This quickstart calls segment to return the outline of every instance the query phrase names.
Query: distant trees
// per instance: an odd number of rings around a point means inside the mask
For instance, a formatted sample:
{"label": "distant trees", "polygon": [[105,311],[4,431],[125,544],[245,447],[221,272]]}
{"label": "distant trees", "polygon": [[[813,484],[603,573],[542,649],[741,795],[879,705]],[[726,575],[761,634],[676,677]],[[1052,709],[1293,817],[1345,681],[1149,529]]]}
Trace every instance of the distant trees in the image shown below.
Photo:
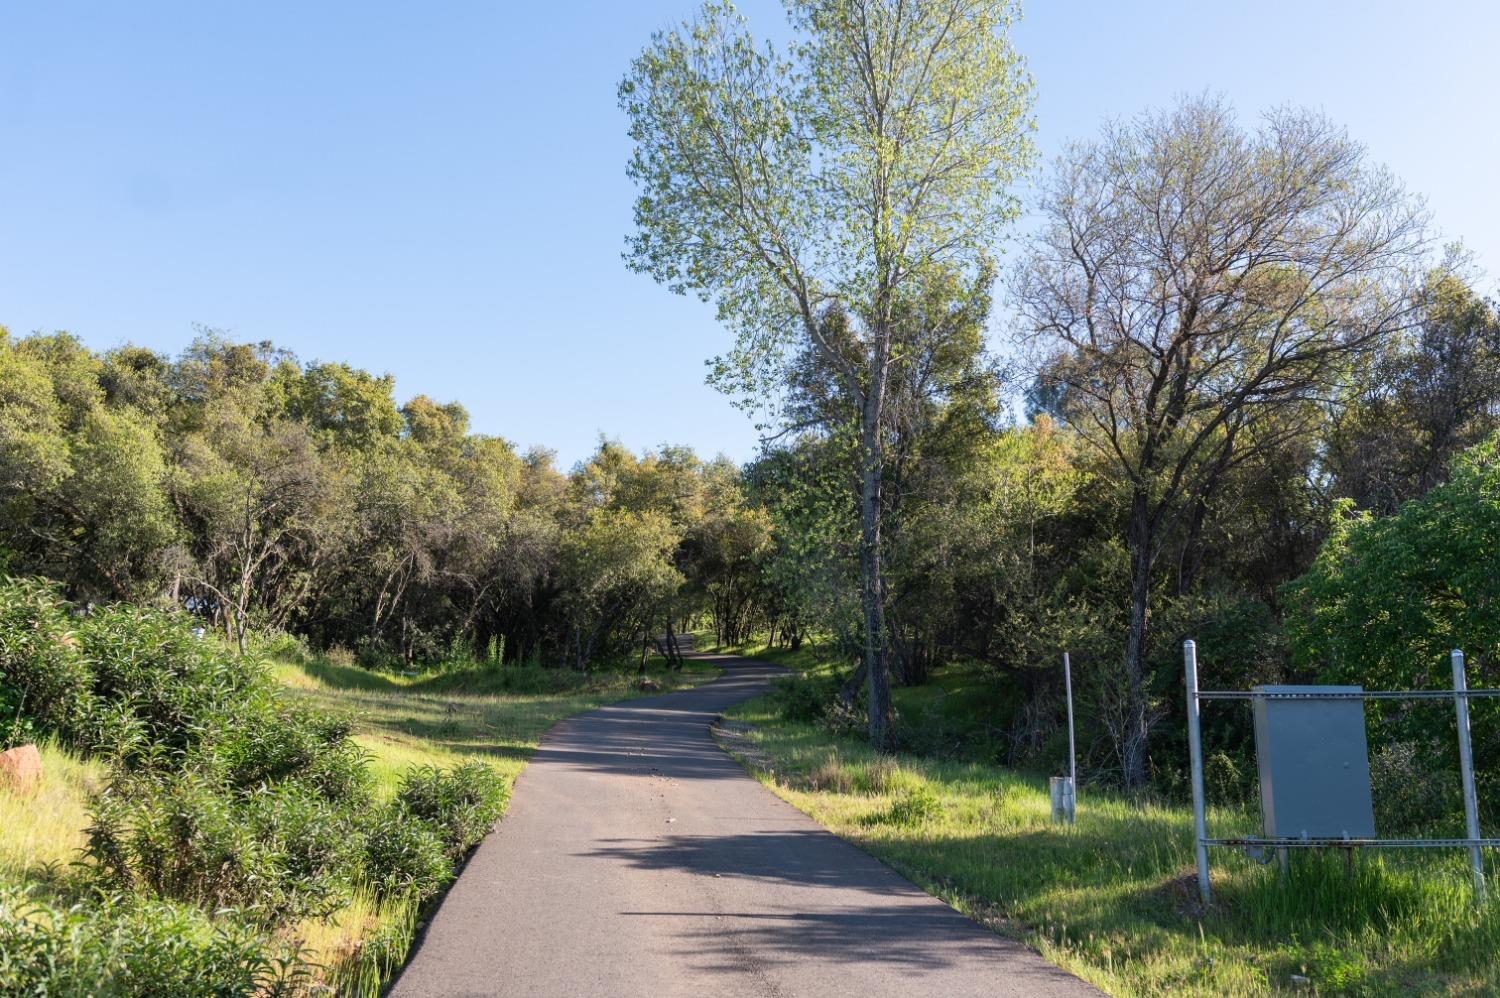
{"label": "distant trees", "polygon": [[1366,360],[1334,414],[1334,426],[1328,440],[1327,466],[1337,492],[1355,500],[1360,507],[1388,514],[1445,480],[1450,462],[1461,451],[1488,437],[1500,424],[1500,311],[1450,272],[1430,275],[1413,324]]}
{"label": "distant trees", "polygon": [[797,40],[785,53],[757,45],[730,4],[713,0],[691,24],[655,36],[619,88],[636,147],[628,171],[639,187],[629,264],[677,290],[713,300],[738,341],[717,375],[721,387],[755,397],[787,383],[786,348],[810,350],[836,387],[858,503],[861,619],[871,738],[880,746],[891,745],[883,526],[891,389],[917,340],[944,336],[949,320],[989,289],[993,242],[1018,212],[1008,189],[1029,161],[1030,83],[1005,34],[1015,10],[1010,0],[918,3],[860,0],[786,5]]}
{"label": "distant trees", "polygon": [[544,451],[521,456],[504,440],[472,433],[464,407],[419,396],[398,407],[390,379],[335,363],[302,364],[268,344],[238,344],[207,330],[178,359],[132,346],[99,356],[64,334],[0,339],[0,572],[53,576],[81,601],[160,602],[196,613],[244,650],[255,631],[299,631],[319,645],[343,644],[369,659],[413,663],[494,655],[588,668],[601,658],[619,659],[640,648],[643,636],[710,614],[723,631],[743,637],[761,620],[759,560],[770,544],[766,515],[746,503],[735,467],[671,447],[639,457],[608,441],[569,475],[557,471]]}
{"label": "distant trees", "polygon": [[1196,506],[1210,499],[1227,474],[1253,457],[1315,432],[1320,402],[1342,384],[1353,362],[1415,323],[1414,275],[1425,240],[1423,211],[1391,177],[1366,162],[1363,149],[1323,118],[1305,112],[1273,111],[1255,133],[1244,132],[1227,106],[1211,100],[1188,100],[1171,110],[1108,127],[1101,139],[1069,149],[1049,179],[1041,203],[1046,225],[1017,268],[1012,285],[1026,334],[1042,353],[1041,379],[1057,413],[1096,457],[1098,469],[1121,489],[1131,567],[1129,629],[1124,658],[1126,725],[1121,757],[1127,787],[1145,784],[1151,710],[1146,663],[1152,581],[1164,543]]}
{"label": "distant trees", "polygon": [[563,535],[560,554],[560,574],[569,621],[571,657],[580,670],[587,669],[592,658],[623,619],[636,625],[619,629],[630,636],[643,633],[651,612],[677,592],[683,578],[672,565],[671,555],[679,540],[669,518],[660,512],[640,512],[605,508],[590,511],[581,524]]}

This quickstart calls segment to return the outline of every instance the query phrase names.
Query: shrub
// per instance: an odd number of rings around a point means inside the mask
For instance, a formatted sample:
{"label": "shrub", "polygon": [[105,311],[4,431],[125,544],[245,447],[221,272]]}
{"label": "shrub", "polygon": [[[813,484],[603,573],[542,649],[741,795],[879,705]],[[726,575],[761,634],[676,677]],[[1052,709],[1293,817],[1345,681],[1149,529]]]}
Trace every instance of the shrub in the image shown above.
{"label": "shrub", "polygon": [[411,815],[428,823],[441,834],[449,859],[456,861],[485,836],[503,811],[507,787],[492,767],[473,761],[446,772],[431,766],[416,767],[404,775],[395,802]]}
{"label": "shrub", "polygon": [[206,746],[215,765],[233,787],[247,790],[278,781],[294,779],[313,788],[328,799],[359,804],[367,803],[373,787],[365,752],[349,738],[352,729],[348,719],[326,714],[301,704],[286,702],[280,691],[266,685],[257,687],[236,711],[211,736]]}
{"label": "shrub", "polygon": [[[1456,645],[1469,651],[1470,679],[1476,688],[1488,682],[1489,650],[1500,644],[1500,574],[1494,571],[1492,554],[1500,544],[1500,434],[1461,453],[1452,463],[1450,481],[1403,505],[1393,516],[1375,518],[1342,504],[1333,529],[1306,575],[1281,587],[1286,606],[1286,629],[1296,666],[1326,683],[1360,683],[1368,689],[1446,688],[1450,681],[1449,651]],[[1367,708],[1375,743],[1453,744],[1452,711],[1415,710],[1393,704],[1371,703]],[[1500,705],[1491,699],[1471,702],[1474,755],[1481,796],[1489,800],[1500,779]]]}
{"label": "shrub", "polygon": [[107,702],[127,704],[143,726],[146,740],[169,751],[181,751],[194,745],[224,721],[260,704],[274,693],[270,678],[259,664],[237,656],[217,642],[195,638],[190,617],[121,605],[95,611],[79,625],[78,646],[93,668],[93,695]]}
{"label": "shrub", "polygon": [[1247,804],[1250,800],[1254,783],[1253,770],[1248,770],[1226,752],[1220,751],[1212,754],[1204,762],[1204,779],[1206,795],[1210,803],[1225,806],[1238,806]]}
{"label": "shrub", "polygon": [[0,581],[0,678],[14,693],[17,704],[41,731],[55,732],[70,741],[84,729],[83,721],[88,711],[92,676],[77,647],[77,642],[70,630],[69,608],[53,584],[31,578]]}
{"label": "shrub", "polygon": [[286,993],[304,981],[308,970],[290,954],[276,956],[267,937],[230,919],[211,920],[196,910],[178,905],[108,895],[94,903],[60,910],[14,890],[0,893],[0,994],[82,998],[104,994],[118,998],[153,998],[164,995],[227,996]]}
{"label": "shrub", "polygon": [[380,898],[408,896],[423,902],[438,893],[453,877],[454,867],[446,852],[444,841],[436,829],[423,820],[415,818],[403,807],[394,802],[376,813],[366,830],[365,876]]}
{"label": "shrub", "polygon": [[153,773],[145,774],[117,774],[103,794],[93,802],[87,849],[108,888],[133,890],[192,903],[210,909],[231,908],[249,911],[264,907],[276,881],[268,851],[226,793],[198,773]]}
{"label": "shrub", "polygon": [[1446,746],[1421,746],[1409,740],[1383,745],[1372,753],[1370,760],[1372,791],[1378,831],[1384,835],[1415,834],[1424,831],[1447,815],[1451,817],[1459,813],[1460,796],[1456,774],[1430,761],[1444,759]]}
{"label": "shrub", "polygon": [[788,720],[808,723],[823,720],[828,707],[837,699],[839,684],[836,680],[825,677],[788,676],[777,679],[773,682],[775,702],[782,716]]}
{"label": "shrub", "polygon": [[329,913],[350,897],[359,875],[364,850],[354,810],[301,783],[289,782],[264,786],[251,793],[239,793],[205,773],[192,772],[117,774],[110,787],[93,804],[87,845],[100,877],[109,888],[135,890],[195,904],[210,910],[232,908],[267,923]]}
{"label": "shrub", "polygon": [[21,712],[23,704],[21,693],[9,687],[0,679],[0,751],[34,741],[36,734],[32,721]]}
{"label": "shrub", "polygon": [[250,795],[243,810],[264,848],[276,881],[266,905],[280,919],[327,915],[352,898],[364,860],[364,842],[352,811],[302,785],[286,784]]}

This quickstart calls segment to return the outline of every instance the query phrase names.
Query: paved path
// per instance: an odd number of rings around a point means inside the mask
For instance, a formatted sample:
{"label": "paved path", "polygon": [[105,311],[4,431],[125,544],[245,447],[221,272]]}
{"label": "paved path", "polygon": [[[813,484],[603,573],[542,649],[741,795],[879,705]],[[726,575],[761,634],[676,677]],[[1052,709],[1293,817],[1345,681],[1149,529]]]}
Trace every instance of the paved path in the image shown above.
{"label": "paved path", "polygon": [[508,814],[477,851],[437,911],[414,957],[393,988],[395,998],[508,995],[777,998],[796,996],[1031,996],[1065,998],[1100,994],[1020,945],[996,936],[910,884],[873,858],[842,841],[759,785],[713,743],[708,725],[725,707],[762,691],[775,668],[744,659],[719,658],[725,677],[693,690],[630,701],[574,717],[555,727],[518,780]]}

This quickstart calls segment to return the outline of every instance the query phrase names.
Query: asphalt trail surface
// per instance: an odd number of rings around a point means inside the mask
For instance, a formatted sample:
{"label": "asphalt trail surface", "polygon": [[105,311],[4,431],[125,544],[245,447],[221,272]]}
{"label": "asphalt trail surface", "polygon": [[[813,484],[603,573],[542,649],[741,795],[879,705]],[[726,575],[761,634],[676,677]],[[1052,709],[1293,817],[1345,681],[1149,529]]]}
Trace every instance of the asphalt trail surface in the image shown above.
{"label": "asphalt trail surface", "polygon": [[728,706],[764,691],[776,668],[750,660],[708,656],[725,668],[721,680],[687,691],[629,701],[567,719],[551,731],[516,783],[508,813],[473,856],[435,914],[414,956],[390,992],[397,998],[468,996],[721,996],[783,998],[794,996],[1032,996],[1068,998],[1101,994],[1019,944],[996,936],[909,883],[876,860],[833,835],[754,781],[712,741],[710,723]]}

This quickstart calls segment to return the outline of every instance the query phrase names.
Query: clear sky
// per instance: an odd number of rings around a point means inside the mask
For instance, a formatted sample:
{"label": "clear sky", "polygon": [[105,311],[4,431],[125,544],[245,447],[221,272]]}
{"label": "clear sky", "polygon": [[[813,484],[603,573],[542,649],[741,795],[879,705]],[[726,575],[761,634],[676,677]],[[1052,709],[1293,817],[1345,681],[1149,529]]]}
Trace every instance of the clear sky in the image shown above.
{"label": "clear sky", "polygon": [[[195,322],[288,347],[305,359],[343,360],[397,377],[398,394],[462,400],[478,430],[556,449],[564,466],[586,455],[602,431],[637,449],[671,441],[745,460],[756,449],[751,422],[703,384],[704,360],[728,344],[707,306],[674,296],[620,263],[633,194],[623,171],[628,147],[614,86],[651,31],[691,14],[695,0],[600,0],[572,3],[83,3],[0,0],[0,321],[17,333],[66,328],[100,349],[128,341],[175,353],[191,340]],[[1033,2],[1014,36],[1038,83],[1039,141],[1045,153],[1115,117],[1205,90],[1223,93],[1247,116],[1283,101],[1323,108],[1429,201],[1444,237],[1463,239],[1491,274],[1500,274],[1500,4],[1489,0],[1258,0]],[[780,5],[772,0],[741,3],[753,23],[781,31]]]}

